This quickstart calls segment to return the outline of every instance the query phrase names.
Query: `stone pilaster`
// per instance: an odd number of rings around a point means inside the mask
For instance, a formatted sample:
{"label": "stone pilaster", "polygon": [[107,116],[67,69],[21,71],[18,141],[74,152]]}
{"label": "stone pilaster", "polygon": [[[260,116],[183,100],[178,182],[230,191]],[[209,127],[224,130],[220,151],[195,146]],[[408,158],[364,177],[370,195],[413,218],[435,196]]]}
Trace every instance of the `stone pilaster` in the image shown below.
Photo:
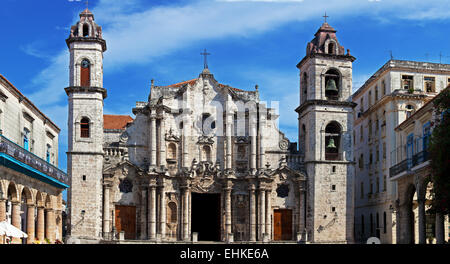
{"label": "stone pilaster", "polygon": [[156,165],[156,156],[157,152],[156,139],[157,130],[156,129],[156,119],[153,115],[150,117],[151,127],[151,132],[150,130],[151,138],[150,143],[151,153],[150,167],[155,167]]}
{"label": "stone pilaster", "polygon": [[264,168],[265,164],[265,156],[264,137],[265,125],[266,115],[264,112],[264,107],[260,107],[259,126],[259,157],[260,155],[259,162],[259,168],[262,169]]}
{"label": "stone pilaster", "polygon": [[110,218],[110,190],[111,186],[110,185],[106,183],[103,187],[104,189],[103,194],[104,192],[103,199],[103,230],[104,236],[111,231],[110,228],[111,219]]}
{"label": "stone pilaster", "polygon": [[265,222],[266,226],[265,228],[265,232],[269,237],[270,240],[272,237],[272,213],[271,196],[271,190],[267,190],[265,191],[266,193],[266,207]]}
{"label": "stone pilaster", "polygon": [[230,233],[231,234],[232,232],[232,221],[231,216],[232,218],[231,205],[231,194],[232,188],[228,186],[227,185],[224,189],[225,207],[225,229],[226,235],[225,233],[225,238],[228,239]]}
{"label": "stone pilaster", "polygon": [[256,119],[256,113],[254,112],[250,112],[249,120],[250,132],[250,145],[251,143],[250,150],[250,168],[252,173],[256,170],[257,164],[256,165],[257,155],[257,138]]}
{"label": "stone pilaster", "polygon": [[265,190],[262,188],[260,188],[259,191],[259,221],[258,225],[259,229],[259,241],[262,241],[265,233],[265,217],[266,212],[265,207],[266,207],[265,200]]}
{"label": "stone pilaster", "polygon": [[141,191],[141,199],[140,214],[141,220],[140,218],[141,226],[141,230],[140,239],[143,240],[147,239],[147,223],[146,219],[147,213],[146,203],[147,195],[147,190],[143,188]]}
{"label": "stone pilaster", "polygon": [[156,238],[156,208],[157,204],[156,197],[156,185],[152,183],[149,187],[149,195],[148,199],[149,211],[149,238],[151,240],[155,240]]}
{"label": "stone pilaster", "polygon": [[301,187],[299,191],[299,215],[298,222],[299,220],[298,227],[298,233],[302,234],[302,240],[304,240],[303,238],[306,227],[305,220],[306,222],[305,215],[306,202],[305,199],[306,193],[304,188]]}
{"label": "stone pilaster", "polygon": [[159,194],[160,200],[160,211],[159,209],[160,215],[160,229],[159,227],[160,234],[162,239],[164,239],[166,235],[166,225],[167,219],[166,221],[167,216],[166,209],[166,198],[164,184],[163,182],[159,188],[159,190],[160,196]]}
{"label": "stone pilaster", "polygon": [[165,133],[165,121],[164,110],[162,113],[162,118],[160,119],[159,134],[159,147],[160,145],[159,156],[160,166],[166,166],[166,152]]}
{"label": "stone pilaster", "polygon": [[33,205],[27,205],[27,233],[28,237],[27,240],[27,244],[30,244],[34,242],[35,236],[35,206]]}
{"label": "stone pilaster", "polygon": [[255,188],[254,184],[250,184],[249,191],[249,199],[250,219],[250,224],[249,229],[250,227],[249,234],[250,238],[249,238],[252,242],[256,241],[256,205],[255,192]]}
{"label": "stone pilaster", "polygon": [[186,188],[183,188],[183,231],[183,239],[184,241],[188,241],[190,240],[189,227],[189,202],[189,196],[190,192],[189,188],[185,187]]}
{"label": "stone pilaster", "polygon": [[231,113],[227,112],[226,119],[226,169],[231,169],[232,167],[232,120],[233,116]]}

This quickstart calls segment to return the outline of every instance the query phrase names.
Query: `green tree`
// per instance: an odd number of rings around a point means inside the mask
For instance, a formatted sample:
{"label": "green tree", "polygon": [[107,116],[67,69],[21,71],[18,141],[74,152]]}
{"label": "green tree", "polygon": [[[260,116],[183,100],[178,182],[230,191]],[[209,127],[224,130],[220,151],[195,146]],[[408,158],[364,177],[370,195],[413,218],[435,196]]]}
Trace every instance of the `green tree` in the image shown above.
{"label": "green tree", "polygon": [[450,213],[450,109],[450,88],[447,88],[438,95],[433,101],[436,113],[436,118],[429,148],[433,187],[433,197],[434,195],[432,210],[445,214]]}

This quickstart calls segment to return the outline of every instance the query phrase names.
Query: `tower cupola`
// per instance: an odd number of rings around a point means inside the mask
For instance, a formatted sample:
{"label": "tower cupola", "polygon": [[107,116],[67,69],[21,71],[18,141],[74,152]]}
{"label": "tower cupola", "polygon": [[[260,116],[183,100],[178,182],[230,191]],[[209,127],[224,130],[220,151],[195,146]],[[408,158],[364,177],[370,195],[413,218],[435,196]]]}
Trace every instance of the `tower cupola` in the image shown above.
{"label": "tower cupola", "polygon": [[103,52],[106,51],[106,43],[102,37],[102,27],[96,24],[93,13],[87,8],[79,14],[80,20],[76,24],[71,27],[70,35],[66,42],[70,49],[70,43],[77,41],[81,41],[90,42],[94,41],[102,43]]}

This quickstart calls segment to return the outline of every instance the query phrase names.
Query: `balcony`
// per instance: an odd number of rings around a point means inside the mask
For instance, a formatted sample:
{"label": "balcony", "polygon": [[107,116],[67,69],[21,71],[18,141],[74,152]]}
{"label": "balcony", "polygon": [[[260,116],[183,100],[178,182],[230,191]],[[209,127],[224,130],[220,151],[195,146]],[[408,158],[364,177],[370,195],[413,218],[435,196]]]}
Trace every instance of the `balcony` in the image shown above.
{"label": "balcony", "polygon": [[0,164],[4,166],[8,167],[32,177],[61,188],[68,188],[69,179],[67,174],[49,163],[18,145],[8,139],[2,135],[0,135],[0,159]]}
{"label": "balcony", "polygon": [[[391,178],[405,171],[409,171],[416,166],[421,164],[429,160],[430,158],[429,152],[427,151],[427,147],[429,143],[429,135],[424,137],[417,137],[411,140],[409,144],[401,146],[391,152],[392,167],[389,169]],[[397,161],[401,161],[397,163]]]}
{"label": "balcony", "polygon": [[428,160],[429,160],[429,152],[425,150],[423,151],[422,151],[413,155],[412,160],[412,167],[413,167],[422,163]]}
{"label": "balcony", "polygon": [[406,159],[401,162],[390,168],[390,176],[391,178],[403,172],[408,170],[408,168],[411,168],[407,165],[410,163],[410,159]]}

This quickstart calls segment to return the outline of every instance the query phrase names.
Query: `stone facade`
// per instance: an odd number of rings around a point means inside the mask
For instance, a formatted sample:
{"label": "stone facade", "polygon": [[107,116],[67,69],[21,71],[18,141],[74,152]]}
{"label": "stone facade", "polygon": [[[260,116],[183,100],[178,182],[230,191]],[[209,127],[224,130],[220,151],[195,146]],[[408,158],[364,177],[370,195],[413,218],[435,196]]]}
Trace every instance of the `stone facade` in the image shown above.
{"label": "stone facade", "polygon": [[[42,242],[46,239],[52,242],[63,239],[63,212],[62,191],[67,188],[67,175],[56,167],[58,163],[58,138],[60,129],[27,98],[3,76],[0,75],[0,217],[0,222],[6,221],[29,235],[27,239],[12,238],[12,243],[32,243],[38,240]],[[6,241],[6,237],[0,237],[0,245]]]}
{"label": "stone facade", "polygon": [[432,186],[430,159],[427,146],[430,143],[433,126],[437,123],[435,110],[432,99],[398,126],[395,128],[397,143],[396,149],[400,152],[396,156],[400,159],[391,167],[390,172],[391,180],[397,185],[397,194],[393,203],[393,210],[395,214],[396,224],[394,229],[397,243],[407,244],[408,243],[414,244],[436,243],[441,244],[449,240],[449,220],[448,215],[442,215],[438,213],[432,213],[429,211],[432,200],[431,190]]}
{"label": "stone facade", "polygon": [[448,85],[450,76],[450,65],[442,64],[394,60],[390,60],[384,65],[360,88],[353,95],[353,102],[358,104],[353,115],[355,128],[353,132],[355,159],[357,163],[355,170],[356,177],[355,182],[356,189],[355,196],[355,238],[357,242],[365,243],[369,237],[379,237],[382,243],[396,243],[396,233],[395,229],[396,217],[392,209],[399,194],[403,195],[397,187],[396,182],[391,182],[389,169],[398,162],[402,161],[401,152],[397,147],[400,143],[394,131],[397,126],[416,111]]}
{"label": "stone facade", "polygon": [[[301,126],[308,127],[308,134],[300,132],[300,150],[285,137],[278,127],[278,114],[260,99],[258,88],[246,91],[219,83],[206,65],[197,78],[168,86],[156,86],[153,80],[148,101],[137,102],[133,110],[134,120],[127,116],[104,116],[102,109],[106,91],[102,86],[101,60],[107,44],[101,37],[101,28],[96,25],[89,10],[85,9],[67,41],[71,55],[70,86],[66,90],[69,97],[69,137],[68,172],[71,178],[69,201],[71,216],[69,243],[94,243],[101,241],[134,240],[161,243],[195,241],[199,240],[259,242],[280,241],[324,243],[351,243],[353,235],[353,185],[352,118],[354,103],[350,101],[353,57],[337,42],[334,30],[327,23],[321,27],[298,68],[309,75],[307,97],[300,97],[301,104],[297,110]],[[324,85],[332,78],[340,91],[331,98]],[[330,143],[331,138],[339,151],[327,151],[325,145]]]}

